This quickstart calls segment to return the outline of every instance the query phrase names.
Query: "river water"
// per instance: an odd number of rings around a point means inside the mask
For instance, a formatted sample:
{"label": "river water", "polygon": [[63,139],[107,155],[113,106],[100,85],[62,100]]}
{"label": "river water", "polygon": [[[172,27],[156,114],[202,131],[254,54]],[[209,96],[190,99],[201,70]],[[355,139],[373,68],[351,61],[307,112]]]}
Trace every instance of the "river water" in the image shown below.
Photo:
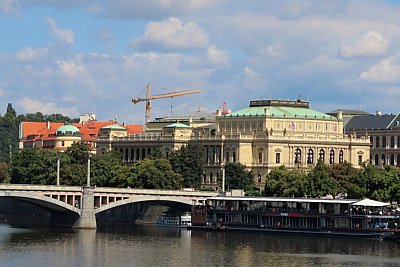
{"label": "river water", "polygon": [[0,224],[0,266],[125,266],[281,266],[400,266],[400,241],[385,241],[351,238],[334,238],[233,232],[211,232],[141,225],[126,227],[112,227],[95,230],[76,230],[48,228],[44,229],[26,229],[14,228]]}

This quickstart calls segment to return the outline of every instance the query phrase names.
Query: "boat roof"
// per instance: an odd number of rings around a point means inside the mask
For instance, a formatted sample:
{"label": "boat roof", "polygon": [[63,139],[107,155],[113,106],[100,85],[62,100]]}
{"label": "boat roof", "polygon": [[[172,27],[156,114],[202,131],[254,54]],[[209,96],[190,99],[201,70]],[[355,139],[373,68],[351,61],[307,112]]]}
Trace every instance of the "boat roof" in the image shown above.
{"label": "boat roof", "polygon": [[358,199],[339,199],[317,198],[296,198],[274,197],[245,197],[219,196],[215,196],[217,197],[213,197],[206,199],[209,200],[232,201],[255,201],[276,202],[293,202],[314,203],[329,203],[350,204],[355,203],[359,201]]}

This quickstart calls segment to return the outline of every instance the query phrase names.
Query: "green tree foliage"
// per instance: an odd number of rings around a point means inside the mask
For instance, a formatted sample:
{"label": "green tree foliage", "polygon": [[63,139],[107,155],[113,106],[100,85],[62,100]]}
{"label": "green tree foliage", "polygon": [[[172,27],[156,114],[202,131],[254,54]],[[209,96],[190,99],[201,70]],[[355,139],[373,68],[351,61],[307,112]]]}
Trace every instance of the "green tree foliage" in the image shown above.
{"label": "green tree foliage", "polygon": [[179,150],[175,151],[170,155],[169,160],[172,167],[175,172],[179,173],[183,177],[184,181],[183,187],[194,188],[200,188],[203,172],[203,162],[202,158],[203,152],[201,146],[193,145],[189,144],[188,146],[182,146]]}
{"label": "green tree foliage", "polygon": [[318,162],[316,166],[308,173],[307,186],[307,196],[314,197],[320,197],[324,196],[329,195],[335,196],[339,191],[339,185],[338,181],[336,181],[334,177],[331,177],[329,169],[324,163]]}
{"label": "green tree foliage", "polygon": [[302,197],[308,193],[307,189],[308,187],[306,177],[305,175],[297,170],[289,170],[284,166],[280,166],[269,173],[266,178],[266,183],[265,187],[264,194],[268,196],[275,196],[298,197]]}
{"label": "green tree foliage", "polygon": [[133,165],[130,171],[130,174],[128,178],[128,186],[133,187],[149,189],[181,189],[183,185],[183,178],[179,173],[175,173],[172,169],[171,165],[167,159],[145,159],[138,162]]}
{"label": "green tree foliage", "polygon": [[13,107],[10,102],[7,107],[7,110],[4,116],[0,118],[0,162],[10,162],[10,155],[15,154],[18,150],[18,131],[19,127],[18,125],[18,121],[16,117],[16,112]]}
{"label": "green tree foliage", "polygon": [[15,154],[11,161],[10,172],[10,183],[35,184],[56,184],[56,171],[57,153],[53,151],[43,151],[27,150],[23,150],[19,153]]}
{"label": "green tree foliage", "polygon": [[252,190],[255,185],[252,173],[246,169],[245,165],[238,163],[233,163],[229,162],[225,164],[225,185],[226,189],[242,189],[246,191],[248,191]]}
{"label": "green tree foliage", "polygon": [[10,181],[9,168],[9,164],[5,163],[0,163],[0,183],[9,183]]}
{"label": "green tree foliage", "polygon": [[128,187],[128,180],[129,172],[130,168],[122,162],[120,153],[113,151],[94,157],[91,164],[91,185],[101,186],[122,187]]}

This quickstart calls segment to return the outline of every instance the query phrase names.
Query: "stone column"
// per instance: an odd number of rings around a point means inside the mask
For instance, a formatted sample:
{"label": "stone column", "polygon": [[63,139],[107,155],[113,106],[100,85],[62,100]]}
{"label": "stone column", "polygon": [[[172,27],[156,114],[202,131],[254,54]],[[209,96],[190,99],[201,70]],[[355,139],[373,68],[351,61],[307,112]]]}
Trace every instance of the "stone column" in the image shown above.
{"label": "stone column", "polygon": [[95,214],[94,203],[94,187],[83,187],[82,190],[81,212],[80,216],[73,226],[73,228],[82,229],[96,229],[97,227]]}

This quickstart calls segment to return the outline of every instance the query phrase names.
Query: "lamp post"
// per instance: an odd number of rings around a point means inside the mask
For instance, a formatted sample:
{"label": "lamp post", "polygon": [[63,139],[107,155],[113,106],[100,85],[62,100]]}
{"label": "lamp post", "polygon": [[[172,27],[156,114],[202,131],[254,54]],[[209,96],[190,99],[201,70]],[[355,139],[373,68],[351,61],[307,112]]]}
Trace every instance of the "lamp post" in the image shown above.
{"label": "lamp post", "polygon": [[57,178],[56,183],[58,187],[60,184],[60,155],[58,152],[57,157]]}
{"label": "lamp post", "polygon": [[90,187],[90,162],[91,156],[89,153],[88,158],[87,173],[87,186]]}

